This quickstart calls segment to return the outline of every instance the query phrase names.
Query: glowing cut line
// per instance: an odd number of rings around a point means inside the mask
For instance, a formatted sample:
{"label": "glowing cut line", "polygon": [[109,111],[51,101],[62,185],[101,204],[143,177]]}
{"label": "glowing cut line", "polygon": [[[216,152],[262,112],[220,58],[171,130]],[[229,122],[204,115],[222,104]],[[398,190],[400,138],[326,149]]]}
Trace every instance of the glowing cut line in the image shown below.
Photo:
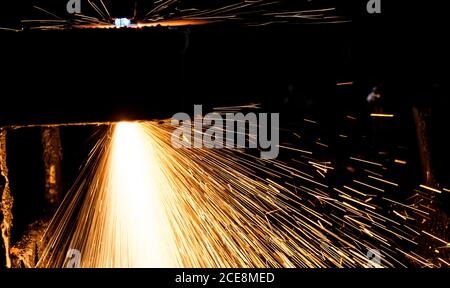
{"label": "glowing cut line", "polygon": [[[133,28],[138,29],[148,27],[155,27],[159,26],[164,27],[172,27],[187,26],[202,25],[214,22],[213,21],[199,20],[167,20],[151,22],[143,22],[131,23],[130,19],[122,18],[118,18],[120,19],[115,19],[113,24],[90,24],[74,25],[73,28],[86,29],[101,29],[124,28]],[[130,21],[129,23],[123,19]],[[123,25],[127,23],[129,25]]]}

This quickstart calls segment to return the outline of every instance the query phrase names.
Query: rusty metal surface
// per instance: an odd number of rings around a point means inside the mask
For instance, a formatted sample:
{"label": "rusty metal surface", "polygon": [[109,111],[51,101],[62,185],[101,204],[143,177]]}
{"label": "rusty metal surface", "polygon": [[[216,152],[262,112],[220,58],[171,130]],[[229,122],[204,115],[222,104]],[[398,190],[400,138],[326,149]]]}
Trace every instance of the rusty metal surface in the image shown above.
{"label": "rusty metal surface", "polygon": [[45,127],[41,129],[41,138],[43,150],[43,157],[45,172],[45,196],[48,207],[51,211],[56,210],[62,200],[61,191],[61,171],[62,149],[60,137],[60,131],[58,127]]}
{"label": "rusty metal surface", "polygon": [[11,247],[11,268],[34,268],[36,265],[43,250],[45,241],[42,238],[48,225],[48,221],[44,220],[39,220],[27,226],[29,227],[27,231],[20,240]]}
{"label": "rusty metal surface", "polygon": [[6,163],[6,130],[0,130],[0,169],[2,180],[3,185],[0,185],[1,201],[1,209],[2,219],[1,226],[2,242],[4,249],[3,253],[4,253],[5,262],[5,266],[9,268],[11,267],[10,250],[10,240],[12,224],[13,216],[12,214],[13,198],[10,190],[8,176],[8,169]]}

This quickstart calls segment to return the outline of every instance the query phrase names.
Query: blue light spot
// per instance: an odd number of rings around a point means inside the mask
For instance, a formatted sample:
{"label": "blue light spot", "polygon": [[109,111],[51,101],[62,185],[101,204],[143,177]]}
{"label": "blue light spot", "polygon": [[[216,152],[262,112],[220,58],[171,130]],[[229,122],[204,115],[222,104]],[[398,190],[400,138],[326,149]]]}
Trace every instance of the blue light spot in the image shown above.
{"label": "blue light spot", "polygon": [[131,25],[131,21],[129,19],[125,18],[116,18],[118,19],[114,19],[114,23],[116,27],[120,28],[121,27],[127,27]]}

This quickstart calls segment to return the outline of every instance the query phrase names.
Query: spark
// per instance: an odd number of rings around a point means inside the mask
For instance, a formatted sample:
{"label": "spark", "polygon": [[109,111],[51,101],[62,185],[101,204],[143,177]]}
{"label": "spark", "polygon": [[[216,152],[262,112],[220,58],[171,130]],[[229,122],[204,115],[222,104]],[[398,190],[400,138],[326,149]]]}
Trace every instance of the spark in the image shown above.
{"label": "spark", "polygon": [[395,186],[399,186],[398,184],[384,179],[379,178],[369,175],[368,174],[368,178],[370,178],[381,182]]}
{"label": "spark", "polygon": [[350,82],[340,82],[336,83],[336,86],[350,86],[354,84],[352,81],[348,81]]}
{"label": "spark", "polygon": [[370,174],[375,175],[379,177],[383,177],[384,176],[380,174],[370,170],[366,169],[364,169],[364,171]]}
{"label": "spark", "polygon": [[343,187],[353,192],[361,195],[365,197],[368,197],[373,195],[369,195],[359,191],[355,189],[345,185]]}
{"label": "spark", "polygon": [[[319,180],[311,173],[334,168],[330,162],[311,158],[301,168],[294,164],[302,161],[261,160],[243,152],[230,149],[174,149],[171,144],[172,127],[169,121],[122,122],[98,127],[106,131],[93,150],[80,176],[53,219],[43,239],[47,245],[37,267],[63,267],[68,249],[78,249],[82,256],[82,267],[363,267],[367,265],[367,247],[392,247],[381,252],[384,257],[381,267],[406,266],[404,257],[423,266],[435,265],[412,252],[403,251],[398,241],[402,240],[417,245],[410,233],[421,230],[404,225],[398,221],[413,221],[403,210],[415,208],[373,193],[369,194],[344,185],[348,194],[329,184],[327,174],[321,174]],[[388,196],[387,191],[357,180],[353,182]],[[381,200],[389,200],[393,212],[376,204]],[[401,220],[395,221],[392,214]],[[388,230],[386,223],[392,223]]]}
{"label": "spark", "polygon": [[0,30],[9,31],[15,32],[19,32],[21,31],[20,29],[16,29],[5,27],[0,27]]}
{"label": "spark", "polygon": [[313,120],[304,118],[303,120],[306,122],[314,124],[317,124],[317,122]]}
{"label": "spark", "polygon": [[[178,267],[177,259],[173,255],[175,239],[169,225],[168,216],[164,209],[163,201],[169,201],[167,197],[174,194],[166,190],[171,188],[164,180],[155,151],[152,150],[153,144],[138,124],[128,123],[120,123],[115,126],[111,142],[100,144],[108,146],[105,156],[95,160],[94,165],[98,168],[91,177],[96,180],[86,187],[84,181],[79,188],[87,190],[81,211],[78,217],[73,235],[69,246],[80,251],[83,258],[81,267]],[[80,201],[80,191],[76,191],[73,201]],[[53,257],[50,253],[43,255],[42,262],[48,257]],[[56,233],[60,233],[66,227],[62,226]],[[69,207],[69,211],[75,208],[75,203]],[[70,216],[65,214],[62,219],[66,219]],[[61,261],[58,257],[55,261]]]}
{"label": "spark", "polygon": [[381,192],[385,192],[385,190],[379,188],[368,184],[357,180],[354,180],[352,181],[361,185],[369,187],[373,189]]}
{"label": "spark", "polygon": [[375,162],[362,159],[354,157],[350,157],[351,160],[353,160],[369,164],[377,166],[383,166],[382,164],[376,163]]}
{"label": "spark", "polygon": [[434,235],[433,235],[428,232],[423,230],[422,233],[423,233],[428,236],[433,238],[434,239],[439,241],[445,245],[449,245],[450,243],[447,242]]}
{"label": "spark", "polygon": [[438,193],[443,193],[439,190],[422,184],[421,183],[420,187],[430,191]]}
{"label": "spark", "polygon": [[327,148],[330,147],[328,145],[317,141],[315,143],[320,146]]}
{"label": "spark", "polygon": [[283,145],[278,145],[279,148],[295,151],[307,154],[311,154],[309,155],[314,154],[310,151],[308,151],[292,147],[282,146]]}
{"label": "spark", "polygon": [[370,116],[373,117],[388,118],[393,118],[394,116],[394,114],[383,114],[375,113],[371,113]]}
{"label": "spark", "polygon": [[[282,0],[272,0],[236,1],[230,4],[210,4],[201,8],[195,6],[185,7],[185,3],[180,0],[166,0],[155,2],[153,8],[143,7],[138,8],[136,3],[133,7],[133,18],[114,18],[105,2],[101,0],[88,0],[89,4],[96,15],[73,14],[70,19],[65,19],[46,9],[36,6],[34,8],[60,22],[43,19],[25,19],[21,22],[31,29],[46,30],[83,29],[106,29],[119,28],[138,29],[146,27],[200,25],[215,23],[231,22],[249,26],[262,26],[279,23],[297,23],[318,24],[327,23],[332,24],[349,22],[348,18],[336,14],[335,6],[323,9],[309,9],[285,8]],[[129,23],[118,23],[117,19],[130,19]],[[50,23],[44,25],[45,21]]]}
{"label": "spark", "polygon": [[97,24],[95,25],[87,24],[73,26],[76,28],[81,29],[103,29],[126,28],[130,28],[130,29],[134,28],[141,29],[139,28],[160,27],[175,27],[188,26],[203,25],[208,23],[207,21],[197,20],[163,20],[163,21],[144,23],[139,22],[137,23],[130,23],[127,25],[122,25],[125,23],[119,22],[121,23],[107,24]]}
{"label": "spark", "polygon": [[441,258],[439,258],[437,259],[450,267],[450,263]]}

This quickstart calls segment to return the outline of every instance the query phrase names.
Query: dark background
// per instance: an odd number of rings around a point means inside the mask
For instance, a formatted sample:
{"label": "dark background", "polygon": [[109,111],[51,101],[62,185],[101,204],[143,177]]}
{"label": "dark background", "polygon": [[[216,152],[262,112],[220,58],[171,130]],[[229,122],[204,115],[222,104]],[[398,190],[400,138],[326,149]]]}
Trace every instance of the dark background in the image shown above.
{"label": "dark background", "polygon": [[[384,134],[386,145],[407,145],[410,149],[408,156],[413,166],[404,177],[416,184],[422,183],[414,125],[411,113],[412,106],[429,107],[432,111],[430,138],[436,175],[442,185],[449,187],[448,171],[445,167],[449,160],[448,141],[445,136],[448,129],[448,45],[446,39],[446,11],[439,1],[382,1],[382,15],[369,15],[365,9],[367,0],[355,1],[335,1],[339,12],[352,21],[344,24],[289,24],[258,27],[245,27],[232,23],[190,27],[145,29],[48,31],[24,31],[19,33],[0,31],[0,126],[6,125],[166,118],[177,112],[192,112],[193,104],[202,104],[206,107],[260,103],[267,110],[281,113],[282,125],[300,126],[304,117],[317,120],[324,124],[321,133],[332,136],[344,125],[338,120],[349,114],[361,117],[360,125],[347,128],[361,134],[370,128],[366,98],[374,86],[382,84],[386,111],[399,115],[398,122]],[[16,212],[29,211],[30,213],[16,213],[14,236],[16,241],[25,226],[42,213],[43,177],[39,128],[13,130],[9,135],[8,157],[12,190],[16,198]],[[92,136],[93,127],[62,128],[64,189],[69,189],[94,140]],[[0,5],[0,27],[17,27],[20,19],[33,13],[28,1],[3,1]],[[113,1],[117,16],[126,16],[130,13],[125,1]],[[353,81],[353,86],[335,86],[339,82]],[[359,148],[360,142],[355,142],[348,150]]]}

